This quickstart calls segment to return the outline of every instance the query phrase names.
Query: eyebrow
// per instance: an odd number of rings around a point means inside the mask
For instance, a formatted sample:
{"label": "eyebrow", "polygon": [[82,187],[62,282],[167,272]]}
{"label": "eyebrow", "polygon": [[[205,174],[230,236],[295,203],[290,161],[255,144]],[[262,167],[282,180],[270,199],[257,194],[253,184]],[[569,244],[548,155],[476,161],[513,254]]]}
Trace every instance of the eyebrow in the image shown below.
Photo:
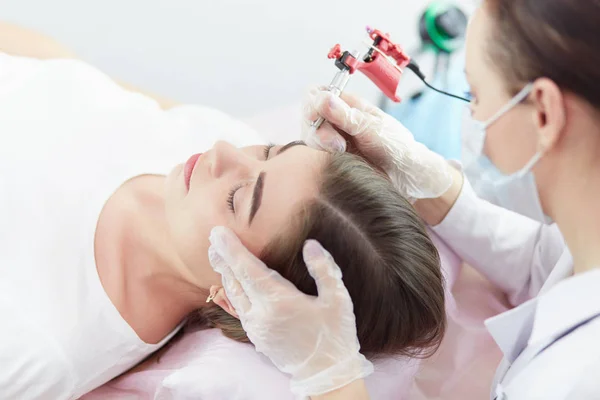
{"label": "eyebrow", "polygon": [[278,150],[276,155],[278,155],[291,148],[297,146],[306,146],[306,144],[305,142],[301,140],[296,140],[298,141],[293,141],[283,146]]}
{"label": "eyebrow", "polygon": [[[259,175],[254,186],[249,216],[248,225],[251,224],[257,212],[260,207],[261,203],[266,173],[263,170]],[[305,142],[301,140],[293,141],[283,146],[277,151],[276,155],[279,155],[291,148],[297,146],[306,146]]]}
{"label": "eyebrow", "polygon": [[248,225],[250,225],[259,208],[261,204],[262,197],[264,184],[265,173],[263,170],[259,175],[256,181],[253,192],[251,206],[249,216]]}

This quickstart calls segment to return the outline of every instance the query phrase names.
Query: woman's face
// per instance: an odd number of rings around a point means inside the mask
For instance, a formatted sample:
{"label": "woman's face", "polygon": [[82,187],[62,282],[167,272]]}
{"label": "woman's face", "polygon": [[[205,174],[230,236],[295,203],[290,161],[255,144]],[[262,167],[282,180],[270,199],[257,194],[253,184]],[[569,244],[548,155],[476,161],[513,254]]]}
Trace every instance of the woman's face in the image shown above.
{"label": "woman's face", "polygon": [[[466,46],[466,59],[465,68],[473,99],[471,105],[472,117],[476,120],[486,122],[511,100],[513,94],[509,93],[503,80],[488,54],[489,46],[495,45],[493,41],[492,21],[484,5],[478,8],[470,22],[467,33]],[[509,111],[486,129],[486,140],[484,146],[484,152],[501,171],[507,174],[514,173],[524,166],[536,153],[538,142],[532,109],[525,104],[520,104]]]}
{"label": "woman's face", "polygon": [[[237,148],[225,142],[217,142],[210,150],[200,155],[190,176],[190,167],[195,163],[189,162],[186,174],[186,164],[177,165],[167,178],[166,199],[167,222],[179,256],[187,272],[198,286],[206,289],[213,285],[220,285],[220,276],[211,269],[208,259],[209,235],[212,228],[219,225],[228,227],[235,232],[247,248],[256,255],[279,234],[288,228],[300,205],[315,197],[318,191],[319,174],[328,154],[307,147],[301,142],[293,142],[284,146],[255,146]],[[188,176],[189,184],[185,181]]]}

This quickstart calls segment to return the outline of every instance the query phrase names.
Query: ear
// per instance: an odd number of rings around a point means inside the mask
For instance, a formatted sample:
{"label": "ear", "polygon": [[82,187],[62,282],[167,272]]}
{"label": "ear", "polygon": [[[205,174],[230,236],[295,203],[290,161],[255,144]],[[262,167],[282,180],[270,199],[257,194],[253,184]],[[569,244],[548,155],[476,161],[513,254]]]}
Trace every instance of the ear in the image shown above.
{"label": "ear", "polygon": [[225,291],[222,286],[211,286],[210,291],[212,297],[213,295],[213,302],[235,318],[240,319],[235,309],[231,304],[227,296]]}
{"label": "ear", "polygon": [[532,97],[535,109],[534,122],[538,132],[538,151],[547,152],[556,146],[565,130],[566,120],[566,114],[565,99],[559,87],[551,80],[547,78],[540,78],[535,81],[532,91]]}

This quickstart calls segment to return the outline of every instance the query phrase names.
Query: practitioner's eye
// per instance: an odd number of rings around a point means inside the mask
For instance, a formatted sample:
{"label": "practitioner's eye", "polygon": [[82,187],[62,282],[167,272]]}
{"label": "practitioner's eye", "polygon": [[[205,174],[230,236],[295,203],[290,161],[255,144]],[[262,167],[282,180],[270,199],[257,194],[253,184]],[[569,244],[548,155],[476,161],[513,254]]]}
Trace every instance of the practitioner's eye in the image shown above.
{"label": "practitioner's eye", "polygon": [[477,103],[477,97],[475,92],[472,88],[465,93],[465,97],[470,101],[471,105],[476,105]]}

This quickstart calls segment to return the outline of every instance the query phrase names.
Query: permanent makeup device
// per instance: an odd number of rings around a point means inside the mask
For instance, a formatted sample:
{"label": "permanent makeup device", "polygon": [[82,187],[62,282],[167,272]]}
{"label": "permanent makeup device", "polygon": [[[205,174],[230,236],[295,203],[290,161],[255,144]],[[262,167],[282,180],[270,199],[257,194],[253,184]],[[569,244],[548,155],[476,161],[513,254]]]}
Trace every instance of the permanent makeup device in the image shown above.
{"label": "permanent makeup device", "polygon": [[[423,81],[425,85],[439,93],[468,102],[468,99],[445,92],[430,85],[426,80],[418,65],[405,53],[400,45],[392,41],[389,34],[367,26],[366,30],[368,35],[367,42],[368,49],[365,55],[361,57],[357,51],[343,51],[340,45],[336,44],[328,53],[328,58],[333,59],[338,70],[328,88],[335,96],[340,96],[352,75],[357,71],[361,72],[377,86],[387,98],[397,103],[402,100],[396,94],[399,83],[405,69],[409,69]],[[323,117],[313,122],[313,127],[317,130],[324,121]]]}

